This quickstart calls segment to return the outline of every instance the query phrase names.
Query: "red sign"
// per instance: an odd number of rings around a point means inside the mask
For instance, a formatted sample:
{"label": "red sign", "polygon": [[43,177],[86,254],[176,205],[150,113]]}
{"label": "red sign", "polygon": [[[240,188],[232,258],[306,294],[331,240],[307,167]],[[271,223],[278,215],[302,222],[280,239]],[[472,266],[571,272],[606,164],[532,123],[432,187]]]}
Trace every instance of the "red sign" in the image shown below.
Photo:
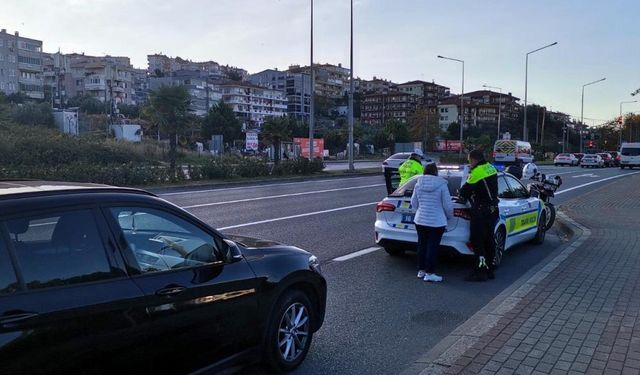
{"label": "red sign", "polygon": [[[293,138],[294,143],[300,147],[302,157],[309,158],[310,152],[310,145],[309,138]],[[323,158],[324,152],[324,139],[315,139],[314,137],[313,144],[313,152],[315,158]]]}
{"label": "red sign", "polygon": [[445,152],[459,152],[461,148],[462,142],[458,140],[440,140],[442,141],[437,141],[436,147],[438,151]]}

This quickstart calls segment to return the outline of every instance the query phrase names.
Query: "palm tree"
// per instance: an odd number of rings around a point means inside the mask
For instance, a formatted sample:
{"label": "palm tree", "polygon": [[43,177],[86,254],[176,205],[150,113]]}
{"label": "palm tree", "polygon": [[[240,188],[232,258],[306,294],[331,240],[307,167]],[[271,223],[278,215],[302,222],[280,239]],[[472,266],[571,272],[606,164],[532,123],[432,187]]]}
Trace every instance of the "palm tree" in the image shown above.
{"label": "palm tree", "polygon": [[170,148],[169,153],[170,167],[172,171],[175,171],[177,152],[177,137],[179,132],[181,132],[188,122],[188,113],[190,102],[190,94],[184,86],[163,86],[150,93],[150,103],[147,113],[151,114],[154,121],[157,125],[161,129],[169,134],[169,144]]}
{"label": "palm tree", "polygon": [[291,123],[287,117],[270,117],[265,122],[262,128],[262,134],[265,140],[274,145],[275,153],[275,162],[278,163],[281,156],[281,143],[282,141],[291,137]]}

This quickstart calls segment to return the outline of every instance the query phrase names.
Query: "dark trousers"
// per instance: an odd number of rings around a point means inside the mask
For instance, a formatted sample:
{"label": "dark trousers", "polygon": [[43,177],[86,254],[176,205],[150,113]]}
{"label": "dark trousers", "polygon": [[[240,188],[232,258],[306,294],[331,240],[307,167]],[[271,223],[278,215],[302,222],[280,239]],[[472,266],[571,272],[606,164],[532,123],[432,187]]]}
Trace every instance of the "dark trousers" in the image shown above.
{"label": "dark trousers", "polygon": [[418,225],[416,223],[416,228],[418,236],[417,252],[418,262],[418,270],[424,270],[428,273],[435,273],[435,268],[437,263],[438,251],[442,237],[445,231],[445,227],[433,227]]}
{"label": "dark trousers", "polygon": [[473,247],[474,254],[478,257],[484,257],[489,270],[494,268],[493,264],[495,253],[495,247],[494,232],[495,226],[498,220],[498,210],[496,207],[492,213],[490,208],[477,210],[472,216],[470,224],[470,231],[471,236],[470,240]]}

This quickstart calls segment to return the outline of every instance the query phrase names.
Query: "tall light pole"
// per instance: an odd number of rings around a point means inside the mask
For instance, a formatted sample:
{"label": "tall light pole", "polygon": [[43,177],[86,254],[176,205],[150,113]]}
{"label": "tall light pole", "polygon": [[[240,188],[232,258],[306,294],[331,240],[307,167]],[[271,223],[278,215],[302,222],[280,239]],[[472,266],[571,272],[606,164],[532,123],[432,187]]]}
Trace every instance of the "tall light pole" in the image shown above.
{"label": "tall light pole", "polygon": [[500,133],[501,117],[502,97],[502,88],[498,87],[490,86],[485,84],[483,87],[491,89],[498,89],[500,93],[498,106],[499,106],[498,116],[497,131],[497,140],[501,139],[500,138]]}
{"label": "tall light pole", "polygon": [[526,54],[525,73],[525,95],[524,112],[523,135],[523,141],[528,141],[527,120],[527,106],[528,84],[528,63],[529,55],[552,46],[553,46],[559,43],[555,42],[550,44],[529,52]]}
{"label": "tall light pole", "polygon": [[348,146],[349,162],[349,171],[353,172],[355,170],[354,165],[354,97],[353,99],[354,91],[354,87],[353,72],[354,68],[353,57],[353,0],[351,0],[350,5],[350,10],[351,14],[350,21],[350,78],[349,101],[349,116],[348,120],[349,142]]}
{"label": "tall light pole", "polygon": [[620,102],[620,119],[621,123],[620,123],[619,142],[619,146],[621,146],[622,142],[623,123],[622,116],[622,105],[625,104],[635,103],[639,101],[638,100],[634,100],[632,101],[624,101]]}
{"label": "tall light pole", "polygon": [[313,40],[314,42],[313,33],[313,19],[314,21],[313,13],[314,7],[313,0],[311,0],[310,5],[311,10],[310,19],[310,75],[311,83],[310,87],[311,91],[310,94],[310,109],[309,132],[309,160],[313,160],[314,148],[314,138],[315,106],[314,102],[315,98],[315,77],[313,55]]}
{"label": "tall light pole", "polygon": [[583,130],[584,122],[583,124],[584,117],[583,119],[584,105],[584,91],[585,87],[604,81],[607,78],[601,78],[601,79],[585,84],[582,87],[581,108],[581,115],[580,128],[579,135],[580,139],[579,143],[580,147],[580,153],[584,152],[583,151]]}
{"label": "tall light pole", "polygon": [[461,87],[462,92],[460,96],[461,98],[461,113],[459,126],[460,128],[460,142],[459,157],[462,158],[463,146],[463,139],[464,117],[464,76],[465,78],[464,69],[464,60],[446,57],[439,55],[437,57],[441,59],[452,60],[450,61],[460,62],[462,65],[462,89]]}

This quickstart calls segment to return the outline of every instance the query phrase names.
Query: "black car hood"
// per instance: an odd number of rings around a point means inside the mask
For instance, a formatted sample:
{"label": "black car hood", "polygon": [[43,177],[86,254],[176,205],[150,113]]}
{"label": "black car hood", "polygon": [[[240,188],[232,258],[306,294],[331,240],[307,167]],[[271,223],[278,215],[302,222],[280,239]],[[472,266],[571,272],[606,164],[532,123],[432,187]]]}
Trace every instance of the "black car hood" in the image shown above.
{"label": "black car hood", "polygon": [[303,254],[310,255],[310,253],[294,246],[287,245],[274,241],[258,239],[255,238],[237,235],[226,235],[227,238],[235,242],[243,248],[242,253],[247,256],[254,256],[261,257],[267,255],[280,255]]}
{"label": "black car hood", "polygon": [[245,236],[237,235],[224,235],[229,239],[245,247],[250,248],[270,248],[284,246],[286,246],[278,242],[269,240],[264,240]]}

